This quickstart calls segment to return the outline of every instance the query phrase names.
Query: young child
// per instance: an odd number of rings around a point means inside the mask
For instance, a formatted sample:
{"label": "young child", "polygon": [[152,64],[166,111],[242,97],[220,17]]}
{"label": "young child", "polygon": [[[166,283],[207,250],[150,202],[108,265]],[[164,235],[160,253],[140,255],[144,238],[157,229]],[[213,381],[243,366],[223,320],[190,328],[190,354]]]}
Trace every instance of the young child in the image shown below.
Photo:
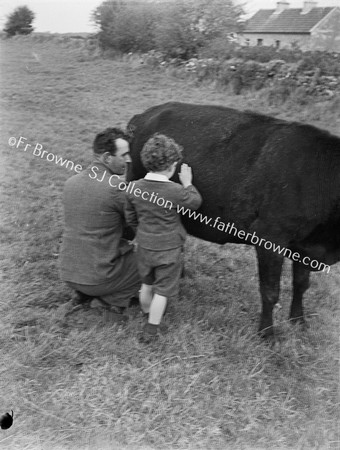
{"label": "young child", "polygon": [[148,342],[157,336],[160,324],[167,305],[168,297],[177,295],[183,263],[183,258],[182,254],[186,233],[176,208],[183,206],[193,210],[198,209],[202,201],[200,194],[192,184],[192,170],[187,164],[182,164],[179,174],[179,178],[182,185],[169,181],[175,172],[176,166],[182,159],[182,147],[172,139],[162,134],[155,134],[146,143],[141,152],[141,160],[148,173],[144,178],[134,182],[133,188],[127,195],[125,214],[127,223],[136,231],[137,253],[137,260],[138,268],[142,281],[140,296],[141,307],[144,313],[148,314],[148,322],[144,330],[143,341]]}

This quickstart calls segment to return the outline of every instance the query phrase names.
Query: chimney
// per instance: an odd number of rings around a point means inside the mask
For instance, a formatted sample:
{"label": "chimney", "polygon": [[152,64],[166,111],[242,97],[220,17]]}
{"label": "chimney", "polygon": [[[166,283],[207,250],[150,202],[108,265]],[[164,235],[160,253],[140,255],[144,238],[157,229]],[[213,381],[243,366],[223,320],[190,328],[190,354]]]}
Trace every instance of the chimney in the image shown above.
{"label": "chimney", "polygon": [[302,8],[301,14],[306,14],[310,12],[311,10],[317,6],[317,1],[309,0],[305,0],[303,6],[303,10]]}
{"label": "chimney", "polygon": [[277,6],[276,9],[273,14],[279,14],[283,11],[289,8],[289,3],[285,0],[281,0],[277,2]]}

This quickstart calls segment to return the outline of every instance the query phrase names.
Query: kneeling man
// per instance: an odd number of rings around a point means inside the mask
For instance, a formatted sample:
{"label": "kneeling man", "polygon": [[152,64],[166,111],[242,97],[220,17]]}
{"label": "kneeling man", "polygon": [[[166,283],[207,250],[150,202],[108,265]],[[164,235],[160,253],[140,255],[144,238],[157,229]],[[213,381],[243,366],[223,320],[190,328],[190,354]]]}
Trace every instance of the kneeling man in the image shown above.
{"label": "kneeling man", "polygon": [[60,278],[77,291],[81,301],[91,296],[97,298],[97,304],[110,308],[117,316],[123,312],[129,305],[131,298],[137,296],[141,284],[137,268],[134,246],[127,240],[123,238],[124,232],[126,226],[124,216],[125,192],[117,187],[124,178],[127,164],[130,160],[128,138],[123,131],[118,128],[109,128],[97,135],[93,143],[94,159],[88,168],[68,179],[65,185],[63,198],[65,223],[60,258]]}

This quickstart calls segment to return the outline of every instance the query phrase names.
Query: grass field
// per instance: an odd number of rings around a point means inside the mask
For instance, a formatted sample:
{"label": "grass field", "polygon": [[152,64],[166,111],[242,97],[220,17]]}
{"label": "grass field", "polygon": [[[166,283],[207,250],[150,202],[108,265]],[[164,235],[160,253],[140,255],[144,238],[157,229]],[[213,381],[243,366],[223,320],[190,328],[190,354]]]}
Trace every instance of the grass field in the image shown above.
{"label": "grass field", "polygon": [[[281,343],[274,349],[265,345],[256,335],[260,306],[255,255],[251,247],[230,245],[224,247],[189,238],[186,245],[186,277],[181,281],[181,299],[170,304],[166,320],[170,330],[158,343],[147,346],[137,341],[143,322],[136,307],[131,309],[129,321],[125,329],[107,322],[104,316],[92,311],[79,311],[69,315],[71,293],[58,279],[57,262],[62,226],[61,194],[64,182],[73,172],[32,154],[33,147],[38,143],[46,150],[85,166],[91,160],[91,145],[95,134],[108,126],[125,125],[132,116],[151,106],[170,100],[217,104],[252,109],[286,118],[312,123],[335,133],[340,126],[339,101],[298,107],[288,104],[281,108],[268,108],[260,94],[240,97],[205,86],[199,86],[140,66],[137,60],[88,59],[76,47],[54,42],[39,42],[27,38],[2,42],[1,247],[2,284],[0,327],[0,414],[13,408],[15,414],[12,428],[0,432],[0,449],[192,449],[339,449],[338,425],[339,416],[338,399],[340,265],[333,266],[329,274],[312,274],[312,285],[306,296],[307,331],[290,326],[287,321],[291,292],[290,262],[286,262],[282,279],[281,306],[274,317]],[[8,145],[9,138],[23,136],[32,147],[25,151]]]}

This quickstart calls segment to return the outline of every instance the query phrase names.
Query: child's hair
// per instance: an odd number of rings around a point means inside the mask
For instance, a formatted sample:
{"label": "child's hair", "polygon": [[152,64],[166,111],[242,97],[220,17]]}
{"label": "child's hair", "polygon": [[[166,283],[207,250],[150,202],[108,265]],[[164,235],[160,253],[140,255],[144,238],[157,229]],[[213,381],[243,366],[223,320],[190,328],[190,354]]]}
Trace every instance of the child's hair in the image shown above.
{"label": "child's hair", "polygon": [[148,171],[156,172],[166,170],[175,162],[180,162],[182,159],[182,153],[183,147],[176,143],[173,139],[161,134],[155,133],[145,144],[141,152],[141,159],[144,166]]}

